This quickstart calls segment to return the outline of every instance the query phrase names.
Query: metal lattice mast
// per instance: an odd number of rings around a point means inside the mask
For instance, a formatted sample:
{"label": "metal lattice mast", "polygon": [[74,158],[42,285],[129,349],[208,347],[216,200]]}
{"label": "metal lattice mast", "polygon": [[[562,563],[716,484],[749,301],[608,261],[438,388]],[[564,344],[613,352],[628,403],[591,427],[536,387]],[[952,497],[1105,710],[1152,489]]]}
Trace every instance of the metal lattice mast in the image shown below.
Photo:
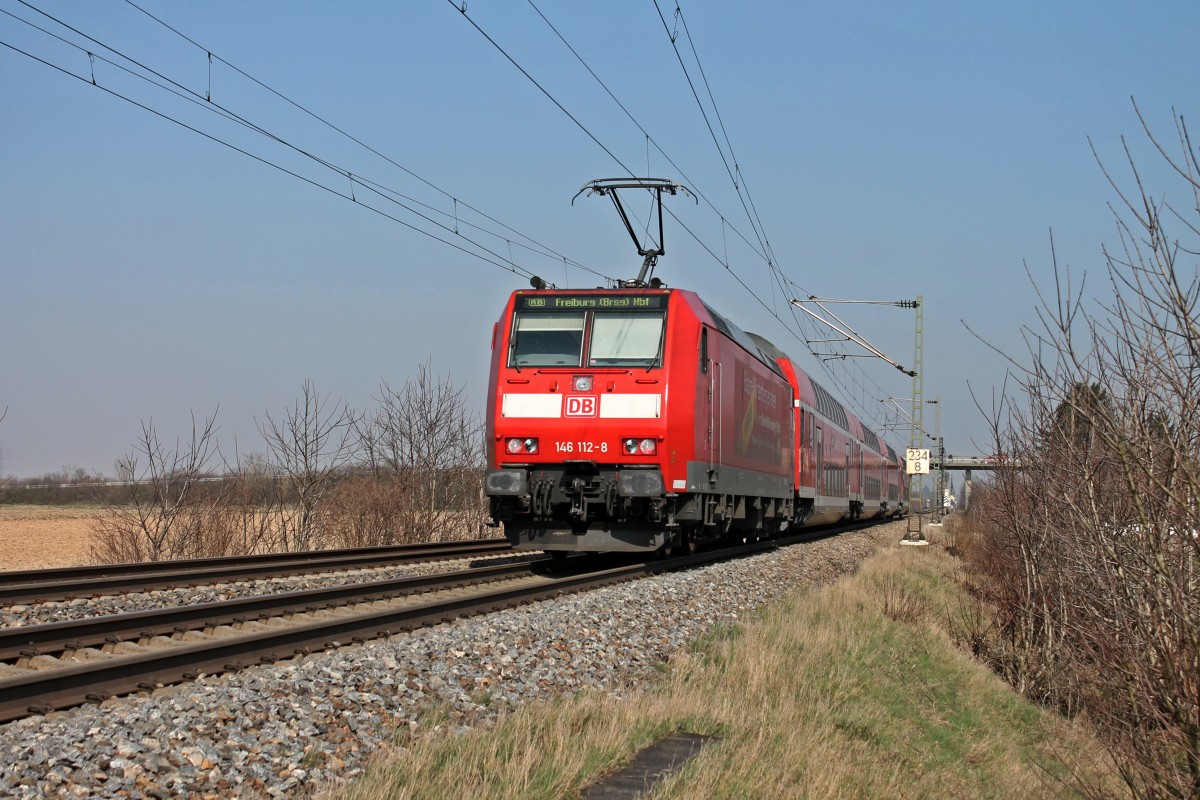
{"label": "metal lattice mast", "polygon": [[936,410],[935,419],[935,443],[937,447],[937,463],[938,475],[934,500],[935,521],[941,523],[945,511],[944,502],[947,486],[947,474],[945,468],[945,456],[944,441],[941,431],[941,417],[940,394],[935,397]]}
{"label": "metal lattice mast", "polygon": [[[920,448],[924,434],[923,419],[923,380],[924,376],[923,361],[923,295],[917,295],[915,306],[915,317],[913,379],[911,414],[912,427],[911,436],[911,448]],[[907,531],[910,536],[915,534],[915,538],[921,538],[921,499],[920,495],[922,480],[921,475],[913,474],[909,476],[909,494],[910,512],[908,519]],[[916,513],[911,513],[915,505]]]}

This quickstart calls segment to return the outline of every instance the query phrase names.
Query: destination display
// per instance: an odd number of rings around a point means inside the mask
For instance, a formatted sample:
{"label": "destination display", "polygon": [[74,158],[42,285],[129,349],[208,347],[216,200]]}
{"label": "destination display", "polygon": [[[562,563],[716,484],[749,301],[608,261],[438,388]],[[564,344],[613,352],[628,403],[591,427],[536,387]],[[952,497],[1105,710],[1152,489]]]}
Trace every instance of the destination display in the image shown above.
{"label": "destination display", "polygon": [[668,294],[566,295],[539,294],[517,295],[516,309],[521,310],[543,311],[616,310],[650,310],[667,308]]}

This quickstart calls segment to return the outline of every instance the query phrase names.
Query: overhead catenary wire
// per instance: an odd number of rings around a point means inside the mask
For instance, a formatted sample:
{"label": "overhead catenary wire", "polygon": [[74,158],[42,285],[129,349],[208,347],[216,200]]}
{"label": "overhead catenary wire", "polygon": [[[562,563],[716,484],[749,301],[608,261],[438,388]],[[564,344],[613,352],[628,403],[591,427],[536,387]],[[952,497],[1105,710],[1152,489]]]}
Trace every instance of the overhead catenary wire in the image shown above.
{"label": "overhead catenary wire", "polygon": [[[269,138],[280,145],[289,148],[294,152],[307,158],[327,169],[334,170],[345,182],[345,189],[339,189],[308,177],[260,155],[256,154],[203,130],[172,117],[171,115],[125,96],[110,87],[103,86],[96,82],[94,74],[90,79],[19,49],[4,43],[8,47],[80,80],[87,80],[108,93],[192,131],[292,176],[370,209],[382,216],[412,229],[438,241],[449,245],[460,251],[498,267],[521,274],[530,275],[531,271],[512,262],[508,256],[489,248],[462,234],[460,226],[494,237],[512,246],[521,248],[545,257],[552,257],[563,262],[564,267],[583,269],[599,276],[601,273],[579,264],[550,248],[540,249],[535,240],[522,234],[464,202],[454,195],[426,180],[400,164],[384,155],[301,105],[291,100],[252,76],[217,55],[210,52],[206,47],[150,14],[135,3],[128,0],[129,5],[163,25],[202,51],[209,62],[214,60],[228,67],[249,80],[278,96],[287,102],[364,148],[387,161],[446,197],[454,202],[454,211],[446,211],[427,204],[387,187],[383,183],[362,175],[348,168],[341,167],[319,156],[293,144],[283,137],[271,133],[263,127],[250,122],[213,100],[211,77],[206,91],[197,92],[184,86],[165,76],[161,76],[161,80],[179,88],[174,90],[160,84],[137,72],[96,54],[92,50],[73,43],[68,43],[88,54],[89,62],[96,57],[104,63],[113,65],[130,74],[149,81],[165,91],[170,91],[174,94],[182,96],[181,92],[189,95],[198,106],[218,114],[228,120]],[[696,241],[711,257],[725,268],[729,273],[762,307],[802,341],[808,341],[813,338],[797,332],[803,325],[796,320],[794,309],[790,323],[781,317],[777,310],[773,309],[773,304],[759,296],[727,255],[723,257],[719,256],[715,249],[704,241],[691,226],[683,222],[674,212],[668,211],[692,239]],[[756,223],[757,212],[747,186],[747,195],[743,202],[743,208],[751,219],[751,223],[755,230],[755,236],[759,241],[759,246],[754,245],[733,223],[728,223],[729,228],[757,254],[766,262],[771,271],[773,290],[777,286],[795,285],[782,274],[771,251],[769,241],[761,231],[761,221]],[[362,191],[356,196],[354,190],[356,183],[359,188],[367,191],[387,202],[395,203],[399,207],[411,214],[415,214],[421,219],[448,234],[446,239],[363,201]],[[569,117],[603,150],[624,169],[632,175],[632,171],[596,136],[570,114],[564,104],[560,103],[544,89],[513,59],[505,53],[506,57],[530,80]],[[459,204],[493,223],[513,233],[516,238],[504,236],[493,231],[464,219],[460,219],[457,211]],[[158,75],[155,71],[146,66],[142,65],[107,45],[97,43],[98,47],[108,50],[138,66],[149,74]],[[736,186],[745,186],[745,179],[735,159],[733,159],[733,168],[730,177]],[[835,382],[844,387],[846,395],[855,394],[840,377],[835,377],[823,361],[822,366]],[[647,140],[652,142],[655,148],[674,166],[675,162],[667,155],[661,146],[646,133]],[[705,203],[721,217],[723,229],[726,223],[726,217],[720,214],[712,203],[705,197]],[[716,116],[727,145],[729,141],[728,133],[724,129],[724,125],[718,112]],[[22,0],[22,4],[39,13],[43,13],[31,4]],[[424,214],[415,210],[413,206],[424,208],[429,214]],[[612,92],[608,92],[614,101],[623,106]],[[481,28],[479,32],[491,41],[493,40]],[[438,217],[452,222],[443,223],[432,217]],[[92,41],[96,41],[81,32],[76,33]],[[599,79],[589,67],[588,69],[599,82]],[[469,247],[461,245],[464,242],[469,243]],[[479,248],[479,252],[475,252],[472,247]],[[478,28],[473,19],[469,21]],[[693,42],[693,54],[696,48]],[[710,88],[709,92],[710,100],[712,95]],[[536,247],[525,242],[532,242]],[[680,174],[685,174],[681,169]],[[59,37],[61,41],[67,41]],[[809,347],[811,353],[813,348]],[[686,22],[684,26],[686,32]],[[564,44],[569,44],[564,40]],[[707,87],[707,77],[705,83]]]}
{"label": "overhead catenary wire", "polygon": [[478,259],[528,278],[534,275],[529,271],[506,262],[502,257],[472,242],[476,246],[500,260],[493,260],[470,250],[454,242],[438,236],[375,207],[355,201],[348,195],[337,190],[221,139],[98,83],[94,83],[87,77],[76,74],[61,66],[50,62],[0,39],[0,45],[68,76],[89,84],[102,91],[156,116],[306,183],[342,198],[348,200],[381,216]]}
{"label": "overhead catenary wire", "polygon": [[635,174],[617,155],[602,142],[574,115],[501,46],[467,13],[465,3],[461,7],[453,0],[446,0],[456,10],[523,75],[537,88],[564,114],[599,147],[631,176]]}
{"label": "overhead catenary wire", "polygon": [[[842,394],[860,410],[860,415],[883,425],[887,424],[877,416],[877,404],[853,401],[860,394],[865,394],[865,385],[860,381],[854,381],[861,391],[855,391],[811,346],[814,335],[812,322],[808,321],[792,306],[786,305],[790,313],[790,322],[781,317],[777,308],[763,299],[734,268],[727,258],[723,259],[688,225],[674,211],[664,207],[665,212],[704,250],[775,319],[804,345],[830,380],[842,389]],[[528,80],[616,163],[630,175],[635,175],[622,160],[556,98],[490,34],[468,14],[465,6],[449,0],[450,5],[464,18]],[[767,263],[771,273],[773,296],[777,288],[784,297],[794,296],[787,291],[788,285],[796,286],[779,269],[767,239],[761,230],[761,219],[756,224],[757,210],[747,198],[742,198],[739,183],[740,170],[735,171],[729,168],[726,160],[726,170],[738,191],[745,212],[750,221],[760,245],[756,248],[735,226],[730,225],[755,253]],[[528,0],[530,5],[606,93],[673,166],[677,166],[619,99],[532,0]],[[726,222],[725,218],[705,196],[705,203]],[[703,106],[693,84],[693,95],[699,105]],[[875,384],[878,396],[887,396],[883,389]],[[709,124],[710,132],[720,151],[720,144]],[[810,335],[801,335],[800,328],[808,328]],[[682,66],[682,57],[676,52]],[[681,176],[687,174],[680,169]]]}
{"label": "overhead catenary wire", "polygon": [[[658,4],[658,0],[653,0],[657,12],[665,30],[666,30],[671,43],[689,86],[711,138],[716,146],[723,165],[731,180],[737,189],[738,183],[733,171],[730,167],[729,162],[726,157],[725,150],[721,147],[703,104],[701,101],[691,77],[683,63],[681,54],[679,52],[677,44],[677,37],[673,35],[667,25],[666,21]],[[745,200],[742,196],[739,187],[738,192],[739,198],[748,217],[750,216],[749,210],[746,206]],[[760,246],[763,244],[762,235],[756,226],[755,232],[759,239]],[[682,18],[678,5],[676,5],[677,14]],[[730,155],[732,158],[732,149]],[[751,221],[753,227],[753,220]]]}
{"label": "overhead catenary wire", "polygon": [[[699,183],[668,154],[657,141],[608,86],[568,40],[532,0],[526,0],[543,21],[626,116],[642,133],[648,146],[652,144],[655,149],[673,168],[683,183],[715,213],[720,217],[720,212],[704,192]],[[755,246],[738,228],[730,226],[745,243],[753,249]]]}
{"label": "overhead catenary wire", "polygon": [[[127,4],[207,54],[209,60],[215,59],[244,77],[323,125],[341,135],[452,201],[456,208],[460,205],[526,241],[535,244],[537,249],[517,242],[518,246],[524,247],[565,262],[577,268],[605,278],[611,278],[572,259],[488,214],[419,174],[352,134],[232,63],[131,0],[124,0]],[[384,191],[392,192],[380,186]],[[471,226],[481,230],[480,226]]]}
{"label": "overhead catenary wire", "polygon": [[[258,134],[350,180],[350,193],[338,190],[283,166],[173,117],[167,113],[140,102],[98,82],[93,69],[89,81],[68,69],[6,43],[9,48],[66,74],[88,82],[110,94],[274,168],[371,210],[387,218],[493,265],[530,277],[535,273],[524,267],[519,267],[506,256],[463,234],[458,228],[459,222],[481,233],[539,255],[559,261],[611,281],[615,279],[565,256],[500,222],[496,223],[520,239],[514,242],[512,237],[502,235],[422,202],[305,150],[212,100],[210,92],[201,93],[188,87],[112,46],[45,12],[25,0],[17,0],[24,6],[137,68],[133,69],[97,53],[92,50],[7,11],[0,12],[87,55],[91,64],[97,59],[141,80]],[[364,202],[354,195],[353,187],[356,183],[380,198],[401,208],[470,245],[465,247],[428,231]],[[455,225],[444,224],[413,207],[418,206],[447,219],[455,219]],[[173,32],[195,45],[194,41],[172,28]],[[448,193],[425,180],[428,185],[450,197]],[[246,76],[257,84],[275,92],[250,76]],[[476,248],[487,255],[472,252],[471,247]],[[229,63],[217,57],[221,63]]]}
{"label": "overhead catenary wire", "polygon": [[[630,166],[606,145],[527,70],[468,13],[465,5],[460,5],[453,0],[446,1],[515,68],[528,80],[590,139],[622,169],[631,177],[637,175]],[[627,109],[534,3],[529,0],[530,5],[562,41],[614,101],[674,167],[678,168],[646,130]],[[719,262],[721,261],[710,247],[706,244],[671,211],[663,209],[684,228],[687,233]],[[680,169],[680,175],[687,181],[686,174]],[[706,197],[705,201],[716,211]],[[743,283],[748,292],[750,287]]]}
{"label": "overhead catenary wire", "polygon": [[[773,279],[773,287],[778,286],[784,295],[788,296],[786,283],[795,285],[782,271],[774,254],[749,188],[742,173],[694,41],[692,37],[680,4],[677,0],[674,14],[682,25],[711,104],[729,152],[728,160],[714,131],[698,92],[679,51],[676,32],[669,28],[657,0],[652,0],[703,118],[749,221],[759,239],[762,257],[766,260]],[[811,348],[812,340],[805,338],[804,342],[810,353],[815,357],[825,373],[848,393],[854,395],[841,378],[828,366],[827,361]],[[874,411],[875,405],[865,403],[856,404],[864,415],[878,421]],[[874,384],[880,396],[886,396],[886,392],[856,364],[857,371],[867,380]],[[796,308],[790,308],[794,323],[799,327],[802,321],[796,318]],[[850,355],[844,352],[839,358],[845,359]],[[773,316],[779,318],[772,308]],[[848,337],[844,341],[854,341]]]}
{"label": "overhead catenary wire", "polygon": [[[758,244],[753,243],[719,211],[709,198],[654,138],[533,0],[527,0],[536,13],[630,121],[641,131],[648,145],[652,144],[655,148],[689,184],[691,188],[720,219],[723,227],[728,225],[746,245],[768,265],[771,273],[772,295],[787,298],[796,294],[788,289],[797,286],[780,269],[764,230],[758,211],[733,153],[733,149],[699,58],[698,52],[677,2],[676,8],[677,16],[682,22],[720,128],[734,163],[732,170],[722,155],[726,170],[740,197],[744,186],[743,209],[751,223]],[[877,404],[866,401],[868,389],[863,380],[848,376],[855,386],[851,386],[828,362],[828,358],[816,352],[812,347],[817,333],[811,320],[798,313],[795,308],[787,304],[791,324],[780,316],[777,305],[766,303],[736,271],[727,256],[722,258],[672,210],[665,209],[674,221],[715,260],[774,318],[800,342],[817,361],[820,368],[849,400],[862,395],[862,402],[854,402],[864,416],[883,426],[888,422],[878,417]],[[887,396],[887,392],[856,364],[855,371],[875,387],[871,392],[875,397]],[[491,37],[484,36],[532,81],[530,74]],[[695,99],[704,112],[703,105],[691,77],[687,76]],[[710,135],[721,152],[721,146],[710,123]],[[676,56],[686,75],[687,69],[676,47]],[[667,31],[674,47],[676,32]],[[559,108],[565,110],[563,104],[552,98]],[[603,150],[611,155],[611,149],[601,144]],[[850,354],[843,352],[838,358],[849,358]],[[472,20],[472,24],[483,34],[481,27]],[[800,329],[809,330],[808,335],[801,335]],[[538,87],[545,94],[550,94],[538,83]],[[852,341],[845,337],[835,343]],[[659,18],[666,23],[659,8]],[[572,114],[571,119],[583,127]],[[462,13],[466,14],[464,8],[456,7]],[[594,139],[598,138],[586,131]]]}

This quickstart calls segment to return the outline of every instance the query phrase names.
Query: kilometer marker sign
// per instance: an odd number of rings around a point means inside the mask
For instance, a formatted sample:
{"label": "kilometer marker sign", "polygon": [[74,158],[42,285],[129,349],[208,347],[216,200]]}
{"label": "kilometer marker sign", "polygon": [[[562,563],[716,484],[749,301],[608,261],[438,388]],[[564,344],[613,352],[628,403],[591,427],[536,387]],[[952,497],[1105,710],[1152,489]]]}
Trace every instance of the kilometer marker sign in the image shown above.
{"label": "kilometer marker sign", "polygon": [[929,474],[930,470],[930,449],[922,449],[908,448],[906,452],[906,471],[908,475],[919,474]]}

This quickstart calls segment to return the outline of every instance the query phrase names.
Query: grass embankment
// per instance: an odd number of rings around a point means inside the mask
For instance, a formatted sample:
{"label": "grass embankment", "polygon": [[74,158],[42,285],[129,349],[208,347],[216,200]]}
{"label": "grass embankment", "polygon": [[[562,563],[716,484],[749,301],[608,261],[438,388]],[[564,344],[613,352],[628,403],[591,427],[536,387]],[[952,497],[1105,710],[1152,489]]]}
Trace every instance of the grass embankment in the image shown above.
{"label": "grass embankment", "polygon": [[1100,778],[1098,749],[1077,730],[1022,700],[988,670],[956,648],[949,632],[970,602],[961,586],[958,562],[939,547],[893,548],[877,554],[855,575],[775,604],[737,627],[719,631],[673,661],[660,682],[616,699],[590,692],[556,702],[531,705],[512,712],[493,729],[429,735],[377,758],[363,778],[342,794],[343,798],[575,797],[588,784],[628,763],[636,751],[674,730],[721,736],[651,796],[655,798],[860,797],[1014,797],[1069,793],[1073,781]]}

